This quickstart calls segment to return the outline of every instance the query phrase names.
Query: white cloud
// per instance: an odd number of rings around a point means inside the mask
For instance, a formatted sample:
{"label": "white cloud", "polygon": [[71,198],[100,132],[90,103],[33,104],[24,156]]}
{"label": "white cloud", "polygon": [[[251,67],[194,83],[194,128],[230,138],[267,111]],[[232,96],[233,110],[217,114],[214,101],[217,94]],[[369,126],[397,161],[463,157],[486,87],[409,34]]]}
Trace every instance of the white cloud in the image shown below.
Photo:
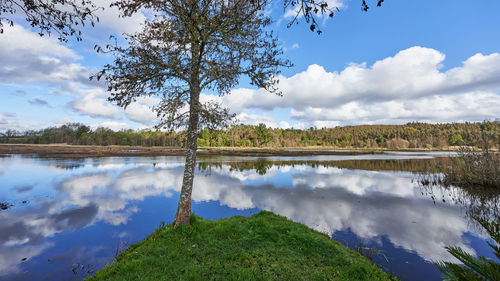
{"label": "white cloud", "polygon": [[76,100],[71,103],[71,105],[74,110],[87,115],[97,117],[113,118],[119,113],[120,109],[110,103],[101,95],[94,93],[90,93],[85,96],[81,99]]}
{"label": "white cloud", "polygon": [[124,122],[108,121],[103,121],[105,122],[95,123],[90,125],[90,127],[94,130],[99,127],[102,127],[107,128],[112,130],[117,131],[125,129],[129,129],[131,128],[130,124]]}
{"label": "white cloud", "polygon": [[99,17],[99,21],[94,28],[97,29],[107,29],[115,32],[119,34],[126,33],[130,34],[141,30],[143,24],[146,19],[145,13],[148,12],[142,10],[136,13],[129,17],[120,17],[120,13],[117,7],[108,7],[111,3],[110,1],[102,0],[93,0],[93,2],[96,6],[105,8],[104,10],[100,10],[96,12],[97,16]]}
{"label": "white cloud", "polygon": [[65,117],[58,118],[52,121],[52,122],[55,126],[59,126],[64,125],[70,123],[75,123],[76,121],[72,118],[68,116],[63,116]]}
{"label": "white cloud", "polygon": [[19,25],[15,25],[12,27],[6,27],[5,32],[0,38],[1,42],[0,47],[0,55],[2,59],[0,66],[0,84],[29,83],[41,83],[62,86],[71,82],[75,82],[92,85],[88,80],[90,69],[74,62],[81,59],[75,52],[67,47],[62,45],[54,37],[41,37],[37,34],[26,29]]}
{"label": "white cloud", "polygon": [[[81,58],[72,50],[60,44],[58,40],[54,37],[40,36],[36,33],[27,30],[17,23],[13,26],[4,26],[4,33],[1,38],[2,42],[0,45],[0,53],[4,54],[12,52],[23,52],[50,55],[77,59]],[[4,57],[1,59],[8,59]]]}
{"label": "white cloud", "polygon": [[314,127],[321,128],[325,127],[330,128],[335,127],[340,125],[340,123],[339,121],[327,120],[316,120],[318,121],[313,121],[312,124]]}
{"label": "white cloud", "polygon": [[[238,116],[239,121],[246,124],[264,123],[268,126],[285,128],[332,127],[349,124],[405,123],[412,121],[438,122],[476,121],[499,118],[500,114],[500,54],[495,53],[488,55],[476,54],[465,60],[461,66],[443,71],[444,54],[436,50],[417,46],[399,52],[395,55],[377,61],[371,65],[351,63],[340,72],[331,72],[319,65],[311,65],[304,71],[289,77],[280,77],[280,88],[285,96],[281,97],[269,93],[262,89],[239,88],[232,91],[231,95],[219,96],[201,94],[202,103],[209,100],[220,102]],[[122,124],[129,123],[128,128],[138,125],[128,120],[150,127],[158,121],[156,115],[150,108],[160,100],[156,97],[141,98],[124,110],[107,101],[108,94],[102,82],[88,81],[91,69],[79,63],[80,58],[74,51],[58,42],[56,38],[42,37],[18,25],[7,28],[1,38],[0,53],[2,60],[0,67],[0,84],[9,85],[41,84],[49,86],[52,91],[75,97],[70,105],[75,111],[96,118],[124,118],[122,123],[117,122],[107,124],[116,128],[123,128]],[[290,108],[290,119],[278,120],[266,114],[256,114],[252,110],[271,111],[277,108]],[[2,128],[34,128],[7,120],[5,116],[0,119]],[[51,100],[31,97],[31,104],[51,104]]]}
{"label": "white cloud", "polygon": [[268,127],[277,128],[290,128],[291,126],[288,122],[284,121],[277,121],[272,117],[266,115],[260,114],[249,114],[244,112],[237,115],[236,114],[236,119],[238,124],[254,125],[264,124]]}
{"label": "white cloud", "polygon": [[394,56],[380,60],[368,67],[366,63],[358,64],[350,64],[340,72],[328,72],[320,65],[310,65],[305,71],[288,78],[280,77],[280,88],[285,96],[279,97],[268,93],[261,89],[235,89],[231,95],[222,97],[223,104],[236,113],[253,108],[264,110],[271,110],[275,108],[291,108],[291,117],[311,125],[320,126],[334,126],[343,124],[364,123],[402,123],[415,120],[435,122],[464,121],[477,121],[500,116],[500,54],[496,53],[489,55],[477,54],[464,61],[462,66],[445,71],[441,71],[445,55],[434,49],[419,47],[414,47],[401,51]]}
{"label": "white cloud", "polygon": [[152,106],[153,106],[159,103],[159,99],[152,97],[142,97],[137,99],[137,101],[131,104],[126,108],[125,113],[129,119],[142,124],[146,125],[150,125],[154,123],[157,119],[156,113],[152,110]]}
{"label": "white cloud", "polygon": [[156,115],[151,109],[151,108],[145,105],[138,103],[134,103],[130,105],[129,105],[125,111],[128,118],[136,122],[141,123],[147,125],[151,124],[153,119],[157,116]]}
{"label": "white cloud", "polygon": [[278,127],[281,128],[286,129],[291,128],[291,126],[288,122],[284,121],[280,121],[278,124]]}
{"label": "white cloud", "polygon": [[236,116],[236,118],[239,124],[240,123],[252,125],[257,125],[261,123],[262,123],[269,127],[276,127],[276,121],[274,118],[264,115],[242,113],[241,113]]}

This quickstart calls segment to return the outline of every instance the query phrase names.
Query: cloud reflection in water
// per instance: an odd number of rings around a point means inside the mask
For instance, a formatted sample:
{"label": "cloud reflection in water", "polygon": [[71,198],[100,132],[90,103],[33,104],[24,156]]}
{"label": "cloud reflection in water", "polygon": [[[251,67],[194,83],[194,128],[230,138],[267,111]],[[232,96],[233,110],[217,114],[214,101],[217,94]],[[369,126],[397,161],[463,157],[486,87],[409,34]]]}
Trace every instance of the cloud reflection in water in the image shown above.
{"label": "cloud reflection in water", "polygon": [[[458,206],[446,203],[435,204],[431,199],[421,196],[419,187],[412,182],[413,174],[404,172],[389,172],[341,169],[334,167],[300,165],[276,167],[271,165],[264,175],[258,175],[254,170],[232,169],[227,165],[211,168],[210,173],[198,171],[193,192],[193,199],[197,204],[213,201],[237,210],[257,208],[274,212],[331,235],[338,231],[350,230],[360,238],[378,242],[384,236],[397,247],[416,253],[425,260],[450,260],[451,256],[443,248],[447,245],[456,245],[475,253],[463,236],[469,229],[466,219]],[[46,239],[61,233],[84,228],[97,223],[105,223],[113,226],[126,225],[133,214],[141,215],[139,203],[154,197],[177,198],[182,179],[182,165],[176,164],[155,165],[143,164],[132,165],[130,159],[115,159],[108,163],[101,163],[88,170],[76,173],[74,170],[83,169],[86,165],[79,166],[62,178],[53,189],[54,197],[38,199],[29,207],[0,212],[0,276],[18,271],[21,256],[35,257],[54,244]],[[165,214],[157,214],[159,221],[164,220]]]}

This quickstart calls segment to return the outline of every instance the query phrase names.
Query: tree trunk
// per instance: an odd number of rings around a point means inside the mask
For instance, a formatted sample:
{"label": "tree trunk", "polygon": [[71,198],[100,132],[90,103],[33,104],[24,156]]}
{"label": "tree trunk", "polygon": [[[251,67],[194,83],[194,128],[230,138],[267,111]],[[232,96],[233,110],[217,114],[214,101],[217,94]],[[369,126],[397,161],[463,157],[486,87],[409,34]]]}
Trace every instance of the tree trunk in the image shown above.
{"label": "tree trunk", "polygon": [[191,47],[192,59],[192,65],[190,83],[190,106],[189,121],[187,133],[186,158],[182,187],[176,215],[174,221],[174,227],[181,225],[190,225],[191,209],[191,198],[194,176],[196,161],[197,139],[197,135],[199,119],[200,104],[199,99],[201,91],[199,77],[199,63],[200,59],[199,55],[200,51],[198,44],[194,43]]}
{"label": "tree trunk", "polygon": [[199,118],[199,91],[196,93],[191,93],[190,112],[189,122],[187,134],[186,159],[181,192],[179,200],[177,212],[174,221],[174,226],[178,226],[182,224],[186,225],[190,225],[191,209],[191,198],[194,176],[196,161],[197,139],[197,134]]}

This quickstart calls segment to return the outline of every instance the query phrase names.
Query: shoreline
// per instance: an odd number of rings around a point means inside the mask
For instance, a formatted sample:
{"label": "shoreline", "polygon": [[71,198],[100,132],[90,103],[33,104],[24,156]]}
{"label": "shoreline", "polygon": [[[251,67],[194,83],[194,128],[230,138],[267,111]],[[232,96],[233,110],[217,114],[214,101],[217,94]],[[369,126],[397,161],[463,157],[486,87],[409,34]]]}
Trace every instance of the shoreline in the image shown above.
{"label": "shoreline", "polygon": [[[75,158],[98,157],[125,156],[184,156],[185,151],[183,148],[167,147],[120,146],[68,145],[70,144],[0,144],[0,155],[17,154],[35,154],[41,157]],[[303,156],[326,155],[350,155],[381,154],[386,151],[415,152],[445,151],[449,152],[458,151],[458,149],[452,149],[448,148],[429,150],[431,149],[389,149],[383,148],[374,149],[352,148],[316,147],[271,148],[241,148],[235,147],[203,148],[198,149],[197,156]]]}

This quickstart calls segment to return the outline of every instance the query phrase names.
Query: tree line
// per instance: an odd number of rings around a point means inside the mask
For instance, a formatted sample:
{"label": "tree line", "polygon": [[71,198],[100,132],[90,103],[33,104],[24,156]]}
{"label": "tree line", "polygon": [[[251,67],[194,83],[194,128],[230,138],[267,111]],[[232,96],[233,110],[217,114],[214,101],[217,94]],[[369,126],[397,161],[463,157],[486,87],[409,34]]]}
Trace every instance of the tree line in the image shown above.
{"label": "tree line", "polygon": [[[287,129],[271,128],[263,124],[255,125],[237,125],[224,129],[213,130],[206,127],[198,131],[198,138],[197,143],[199,147],[233,147],[264,148],[303,147],[378,148],[398,149],[413,148],[441,148],[451,146],[471,146],[481,148],[485,145],[484,138],[489,148],[498,149],[500,145],[500,121],[493,122],[475,122],[432,124],[415,122],[402,125],[369,125],[347,126],[332,128]],[[0,143],[7,143],[46,144],[59,143],[65,143],[77,145],[109,145],[185,147],[187,135],[183,132],[167,132],[156,130],[122,130],[116,131],[101,127],[93,130],[87,125],[75,123],[55,127],[21,132],[10,130],[0,133]]]}

